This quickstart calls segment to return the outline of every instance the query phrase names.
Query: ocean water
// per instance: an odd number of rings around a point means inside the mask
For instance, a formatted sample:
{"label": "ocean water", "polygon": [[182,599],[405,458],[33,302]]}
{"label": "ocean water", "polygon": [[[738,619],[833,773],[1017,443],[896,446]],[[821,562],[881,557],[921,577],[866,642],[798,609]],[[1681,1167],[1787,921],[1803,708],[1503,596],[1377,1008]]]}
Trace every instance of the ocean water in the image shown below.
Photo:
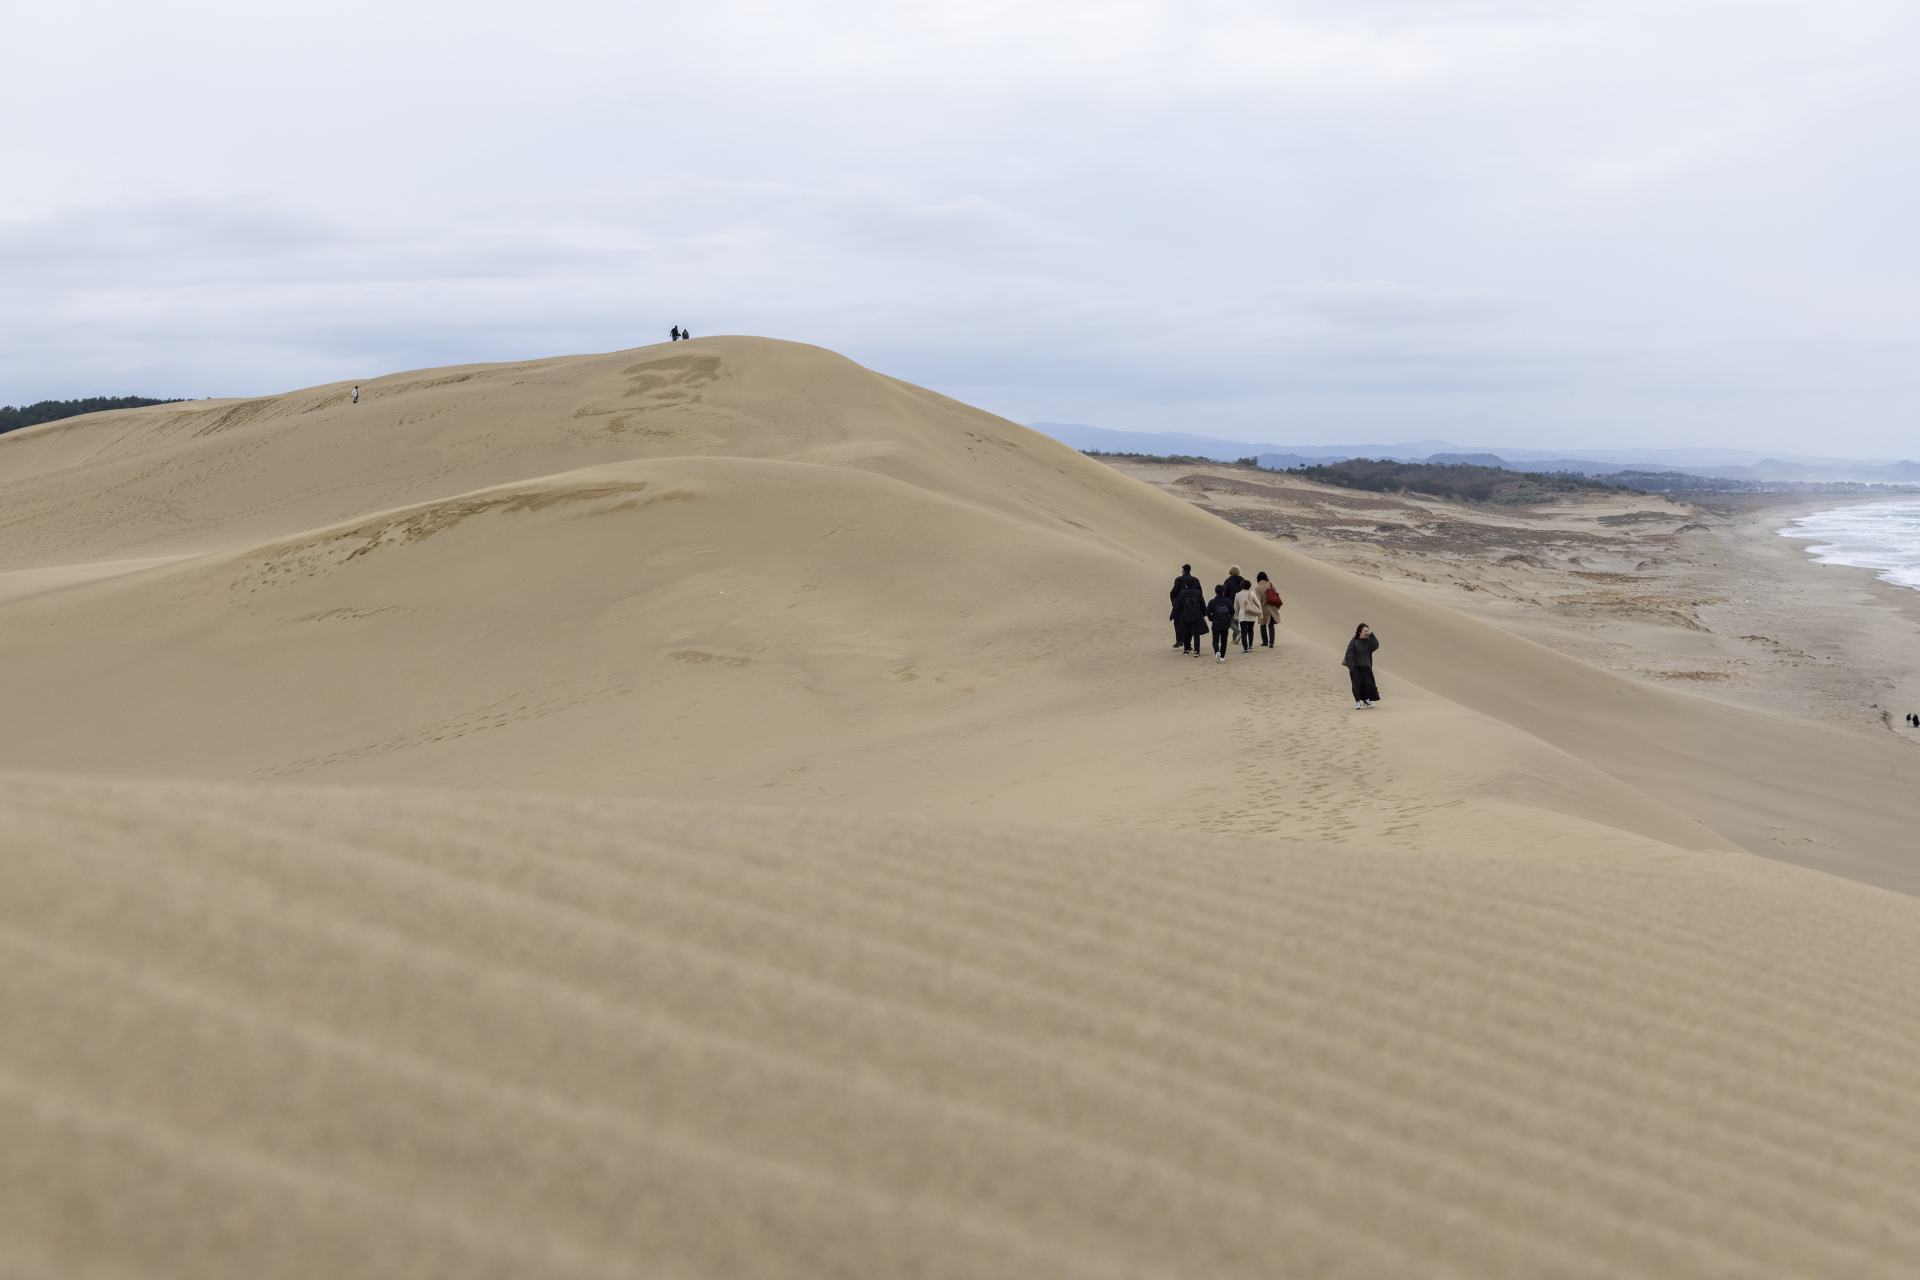
{"label": "ocean water", "polygon": [[1806,550],[1817,562],[1873,569],[1883,581],[1920,590],[1920,500],[1902,500],[1842,507],[1805,516],[1778,531],[1784,536],[1813,541]]}

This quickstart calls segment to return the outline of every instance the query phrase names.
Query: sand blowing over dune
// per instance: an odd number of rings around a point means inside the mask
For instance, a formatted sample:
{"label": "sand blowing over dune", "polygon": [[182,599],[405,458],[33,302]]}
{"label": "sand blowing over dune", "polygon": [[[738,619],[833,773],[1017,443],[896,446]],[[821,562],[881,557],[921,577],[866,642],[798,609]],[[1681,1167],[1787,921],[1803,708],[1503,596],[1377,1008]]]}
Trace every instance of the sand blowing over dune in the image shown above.
{"label": "sand blowing over dune", "polygon": [[[1245,533],[1006,421],[795,343],[704,339],[616,354],[420,372],[248,401],[172,405],[57,423],[0,438],[0,770],[0,947],[0,1260],[29,1275],[1904,1275],[1920,1255],[1920,1122],[1906,1065],[1920,1049],[1918,902],[1919,763],[1857,735],[1743,711],[1617,677]],[[1272,572],[1289,598],[1278,649],[1217,664],[1169,652],[1165,589],[1181,563]],[[1382,634],[1380,714],[1354,715],[1339,649],[1361,619]]]}

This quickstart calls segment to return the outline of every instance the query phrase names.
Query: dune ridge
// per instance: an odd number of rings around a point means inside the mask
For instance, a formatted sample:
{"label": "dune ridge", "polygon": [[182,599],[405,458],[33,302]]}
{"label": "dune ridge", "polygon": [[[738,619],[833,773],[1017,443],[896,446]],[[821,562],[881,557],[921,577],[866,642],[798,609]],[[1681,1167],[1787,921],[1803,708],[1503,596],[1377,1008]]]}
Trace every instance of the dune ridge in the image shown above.
{"label": "dune ridge", "polygon": [[[0,542],[17,598],[0,652],[0,685],[33,732],[0,749],[0,767],[212,777],[505,786],[861,808],[872,804],[1095,825],[1244,830],[1409,847],[1422,841],[1517,847],[1551,834],[1555,814],[1697,849],[1735,846],[1907,890],[1920,889],[1909,833],[1920,814],[1920,761],[1891,757],[1832,729],[1750,713],[1622,679],[1233,528],[1023,428],[797,343],[706,339],[636,352],[398,375],[365,383],[358,407],[333,387],[231,404],[137,410],[21,431],[0,442]],[[1282,650],[1258,674],[1216,681],[1152,643],[1170,571],[1183,562],[1268,568],[1290,596]],[[1336,655],[1356,619],[1380,629],[1397,729],[1348,724]],[[1177,746],[1201,741],[1217,726],[1223,754]],[[66,716],[75,689],[87,689],[88,717]]]}
{"label": "dune ridge", "polygon": [[[84,1275],[1777,1276],[1910,1274],[1920,1248],[1920,1095],[1907,1086],[1920,1040],[1920,763],[1846,733],[1631,681],[1240,530],[1011,423],[801,344],[719,337],[635,351],[398,374],[344,387],[76,418],[0,437],[0,695],[11,713],[0,768],[0,1271]],[[1164,592],[1179,563],[1272,571],[1289,599],[1279,649],[1219,663],[1170,653]],[[1337,656],[1357,619],[1382,631],[1383,709],[1354,713]]]}

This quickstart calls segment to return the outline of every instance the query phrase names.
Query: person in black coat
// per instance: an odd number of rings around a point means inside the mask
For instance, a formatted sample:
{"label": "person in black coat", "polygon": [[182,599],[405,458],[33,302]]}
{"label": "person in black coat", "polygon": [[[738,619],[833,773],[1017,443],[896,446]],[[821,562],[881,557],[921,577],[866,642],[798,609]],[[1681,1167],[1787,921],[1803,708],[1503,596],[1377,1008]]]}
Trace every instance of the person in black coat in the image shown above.
{"label": "person in black coat", "polygon": [[1188,590],[1202,593],[1202,606],[1204,611],[1204,593],[1199,579],[1191,574],[1191,565],[1183,565],[1181,575],[1176,578],[1169,592],[1170,610],[1169,618],[1174,624],[1176,637],[1173,648],[1185,648],[1190,634],[1183,626],[1179,617],[1180,597]]}
{"label": "person in black coat", "polygon": [[1373,655],[1379,646],[1378,638],[1367,624],[1360,623],[1346,650],[1342,663],[1349,671],[1356,709],[1370,709],[1380,698],[1373,672]]}
{"label": "person in black coat", "polygon": [[1214,598],[1207,604],[1207,612],[1211,627],[1214,651],[1219,662],[1225,661],[1230,636],[1234,627],[1235,599],[1225,585],[1216,585]]}
{"label": "person in black coat", "polygon": [[1183,651],[1197,656],[1201,653],[1202,638],[1208,634],[1209,626],[1206,597],[1196,585],[1182,591],[1175,602],[1175,621],[1176,629],[1182,637],[1181,647]]}

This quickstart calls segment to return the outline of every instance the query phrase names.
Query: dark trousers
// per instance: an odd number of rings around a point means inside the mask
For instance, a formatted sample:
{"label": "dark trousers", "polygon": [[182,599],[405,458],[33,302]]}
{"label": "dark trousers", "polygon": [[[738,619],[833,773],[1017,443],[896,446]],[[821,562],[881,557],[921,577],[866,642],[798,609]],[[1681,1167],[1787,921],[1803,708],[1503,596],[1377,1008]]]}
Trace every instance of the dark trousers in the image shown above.
{"label": "dark trousers", "polygon": [[1378,701],[1380,697],[1371,666],[1355,666],[1350,669],[1351,684],[1355,701]]}
{"label": "dark trousers", "polygon": [[1250,620],[1242,620],[1238,623],[1240,640],[1244,651],[1250,652],[1253,642],[1254,623]]}
{"label": "dark trousers", "polygon": [[1216,655],[1225,657],[1231,631],[1231,623],[1215,622],[1212,626],[1213,648]]}
{"label": "dark trousers", "polygon": [[1200,653],[1206,632],[1204,629],[1182,627],[1182,652]]}
{"label": "dark trousers", "polygon": [[1263,646],[1270,647],[1274,646],[1276,635],[1276,626],[1274,622],[1268,621],[1263,621],[1260,625],[1260,636]]}

